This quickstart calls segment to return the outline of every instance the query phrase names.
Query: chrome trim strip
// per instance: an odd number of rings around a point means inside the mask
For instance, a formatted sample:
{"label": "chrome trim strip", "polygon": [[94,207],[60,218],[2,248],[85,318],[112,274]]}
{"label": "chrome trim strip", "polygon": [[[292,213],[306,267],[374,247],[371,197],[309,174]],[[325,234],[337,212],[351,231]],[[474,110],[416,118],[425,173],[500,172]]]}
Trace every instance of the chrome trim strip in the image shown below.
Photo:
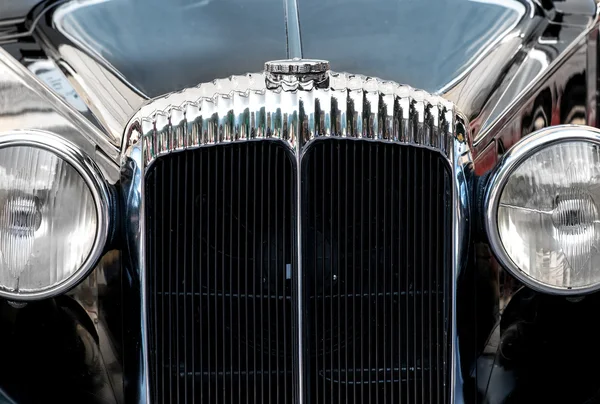
{"label": "chrome trim strip", "polygon": [[[268,139],[282,141],[295,156],[298,170],[305,150],[315,139],[344,138],[397,143],[430,149],[441,153],[449,163],[453,176],[452,291],[450,335],[452,345],[450,375],[451,402],[461,402],[455,391],[462,391],[456,324],[456,285],[465,261],[469,234],[469,177],[472,172],[471,137],[467,120],[457,112],[454,104],[440,97],[396,83],[354,74],[317,71],[321,61],[287,60],[285,68],[278,69],[268,62],[266,72],[219,79],[155,99],[144,105],[128,123],[124,138],[122,166],[125,190],[127,247],[132,260],[132,268],[139,272],[141,284],[145,287],[144,230],[144,197],[143,192],[144,172],[158,157],[175,152],[222,144]],[[304,379],[306,350],[302,345],[304,328],[301,319],[303,303],[301,249],[301,179],[297,175],[297,244],[298,248],[296,289],[297,371],[296,400],[302,404],[307,386]],[[149,403],[149,358],[147,334],[146,291],[142,286],[141,296],[142,312],[142,360],[140,364],[140,382],[137,387],[139,400]],[[288,69],[289,63],[312,64],[308,69]]]}
{"label": "chrome trim strip", "polygon": [[[64,26],[66,16],[93,6],[102,0],[93,0],[84,3],[80,2],[68,1],[55,8],[51,15],[52,24],[42,21],[39,26],[34,28],[33,35],[42,48],[61,68],[67,78],[85,102],[97,121],[102,125],[102,131],[104,138],[113,145],[121,146],[124,127],[133,113],[149,98],[133,85],[97,51],[82,39],[74,36]],[[55,30],[54,35],[50,36],[51,30]],[[54,26],[48,30],[49,24]]]}
{"label": "chrome trim strip", "polygon": [[[135,402],[140,404],[145,403],[150,403],[149,369],[149,346],[148,337],[147,302],[145,262],[145,234],[144,227],[145,219],[144,184],[145,180],[143,158],[143,143],[139,141],[139,126],[134,126],[125,134],[125,138],[128,143],[122,158],[121,181],[124,212],[124,239],[123,254],[124,276],[128,276],[132,279],[131,283],[136,283],[134,277],[139,278],[140,306],[139,322],[141,339],[139,343],[140,350],[137,363],[127,363],[126,366],[135,367],[133,374],[139,379],[133,380],[130,384],[134,390]],[[129,395],[125,391],[126,398]]]}
{"label": "chrome trim strip", "polygon": [[558,143],[580,141],[593,143],[600,146],[600,129],[585,126],[573,125],[561,125],[542,129],[522,140],[505,154],[488,182],[485,197],[485,227],[491,248],[501,265],[519,280],[533,289],[544,293],[560,295],[580,295],[594,292],[600,288],[600,284],[591,286],[567,289],[554,287],[539,283],[533,278],[522,272],[512,260],[505,250],[499,236],[497,222],[497,210],[502,191],[512,173],[519,167],[522,162],[537,152],[545,148]]}
{"label": "chrome trim strip", "polygon": [[89,188],[96,206],[97,227],[95,240],[88,256],[78,270],[60,284],[34,292],[29,292],[22,294],[0,288],[0,297],[18,301],[32,301],[52,297],[66,292],[77,285],[92,271],[102,255],[107,241],[112,219],[109,193],[107,184],[99,168],[92,159],[76,146],[51,132],[30,129],[22,131],[15,131],[0,133],[0,149],[12,147],[29,147],[43,149],[53,153],[73,167],[84,180]]}
{"label": "chrome trim strip", "polygon": [[[29,26],[28,30],[24,32],[12,33],[5,35],[0,35],[0,41],[5,42],[30,37],[34,32],[36,27],[39,22],[45,15],[49,11],[53,8],[65,3],[70,0],[56,0],[54,3],[50,4],[39,13]],[[18,19],[6,21],[2,21],[2,25],[13,23],[20,23],[26,20],[26,15],[31,12],[35,6],[37,1],[33,0],[30,5],[31,7],[25,14],[22,19]],[[18,2],[13,3],[18,5]],[[2,5],[5,7],[7,5]]]}
{"label": "chrome trim strip", "polygon": [[[586,119],[586,125],[593,127],[597,127],[597,115],[598,103],[597,99],[598,83],[598,49],[599,29],[597,25],[588,33],[586,48],[587,52],[586,64],[587,98],[585,103]],[[569,123],[568,121],[563,123]]]}
{"label": "chrome trim strip", "polygon": [[470,183],[474,174],[472,154],[469,146],[471,137],[468,122],[465,117],[457,113],[454,128],[454,158],[452,162],[452,174],[454,178],[453,187],[453,245],[452,284],[451,354],[452,362],[450,380],[450,403],[464,403],[463,382],[461,369],[457,328],[457,288],[459,276],[466,267],[470,236]]}
{"label": "chrome trim strip", "polygon": [[302,216],[302,202],[301,147],[299,144],[295,151],[296,165],[296,215],[297,219],[296,226],[296,268],[296,275],[295,290],[292,291],[292,296],[295,296],[294,312],[292,312],[292,321],[296,321],[295,325],[297,330],[293,339],[298,349],[293,351],[293,365],[297,365],[296,383],[292,384],[294,392],[293,397],[299,404],[303,404],[309,400],[305,400],[305,394],[308,390],[307,382],[308,378],[307,374],[309,367],[306,359],[310,357],[308,344],[304,344],[307,339],[307,335],[305,329],[306,310],[304,310],[304,275],[302,261],[302,239],[303,235]]}
{"label": "chrome trim strip", "polygon": [[4,102],[0,105],[0,129],[4,131],[9,130],[36,129],[47,130],[63,137],[91,155],[98,149],[102,150],[108,156],[116,161],[119,155],[119,150],[115,145],[111,144],[106,135],[85,118],[61,97],[39,80],[25,67],[0,47],[0,83],[7,95]]}
{"label": "chrome trim strip", "polygon": [[[473,95],[464,96],[465,91],[456,91],[460,86],[461,80],[450,87],[443,88],[444,97],[454,101],[464,110],[478,104],[474,99],[489,91],[485,88],[500,88],[504,93],[502,98],[509,101],[495,112],[495,103],[483,102],[478,110],[470,111],[471,122],[479,121],[482,126],[473,128],[473,147],[478,152],[486,147],[492,140],[510,121],[529,100],[536,95],[563,64],[571,59],[574,54],[582,47],[587,46],[588,37],[600,21],[600,7],[593,15],[589,15],[590,21],[583,26],[569,25],[582,30],[571,37],[571,32],[568,30],[551,43],[544,44],[542,36],[534,35],[529,41],[523,41],[531,27],[526,24],[522,27],[516,27],[514,31],[506,35],[498,45],[496,49],[500,49],[514,40],[517,42],[513,54],[507,56],[515,59],[514,63],[507,65],[513,68],[517,75],[525,65],[521,62],[537,52],[547,58],[543,66],[539,68],[534,80],[524,82],[519,86],[511,88],[498,77],[498,82],[493,82],[485,73],[485,69],[498,64],[502,57],[506,58],[506,54],[501,54],[495,57],[492,52],[485,56],[478,66],[467,74],[462,80],[466,84],[472,74],[472,80],[479,82],[468,92]],[[531,6],[529,22],[533,21],[540,9]],[[522,53],[522,57],[516,57],[517,51]],[[489,119],[493,113],[494,117]]]}

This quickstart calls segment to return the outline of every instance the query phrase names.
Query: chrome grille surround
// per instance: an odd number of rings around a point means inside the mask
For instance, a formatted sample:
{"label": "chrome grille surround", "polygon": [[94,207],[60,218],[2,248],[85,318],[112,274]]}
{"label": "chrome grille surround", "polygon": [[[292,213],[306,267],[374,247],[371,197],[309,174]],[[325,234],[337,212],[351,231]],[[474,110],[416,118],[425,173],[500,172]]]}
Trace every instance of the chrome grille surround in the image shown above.
{"label": "chrome grille surround", "polygon": [[[140,285],[139,296],[140,323],[139,346],[142,353],[127,371],[130,381],[127,396],[136,397],[139,402],[151,402],[149,379],[149,357],[145,260],[144,178],[146,169],[160,156],[183,150],[226,143],[268,139],[281,141],[296,158],[298,167],[308,143],[316,139],[331,137],[397,143],[427,148],[439,152],[448,161],[453,179],[452,202],[452,278],[450,402],[455,403],[458,368],[456,326],[456,281],[464,263],[468,237],[469,194],[468,179],[472,174],[471,144],[468,123],[451,102],[440,97],[397,83],[359,75],[326,71],[306,80],[301,69],[294,70],[286,76],[285,69],[270,69],[266,72],[249,74],[220,79],[149,101],[134,116],[126,126],[121,163],[121,181],[125,214],[126,272],[138,279]],[[303,344],[305,332],[302,317],[302,264],[298,258],[295,288],[296,301],[295,366],[297,370],[294,386],[297,403],[304,403],[305,379],[306,366],[303,361],[307,349]],[[301,251],[301,237],[298,233],[297,250]],[[297,233],[301,228],[301,218],[298,214]],[[298,179],[297,192],[299,199],[301,183]],[[303,59],[284,62],[307,63]]]}
{"label": "chrome grille surround", "polygon": [[355,74],[329,72],[320,80],[287,82],[278,78],[286,74],[265,72],[219,79],[155,99],[144,105],[127,126],[127,136],[135,141],[140,137],[143,144],[145,166],[149,166],[158,157],[176,151],[216,144],[261,139],[279,139],[292,149],[302,148],[314,138],[326,136],[396,142],[435,149],[452,161],[453,157],[454,126],[457,119],[454,105],[442,98],[392,82]]}

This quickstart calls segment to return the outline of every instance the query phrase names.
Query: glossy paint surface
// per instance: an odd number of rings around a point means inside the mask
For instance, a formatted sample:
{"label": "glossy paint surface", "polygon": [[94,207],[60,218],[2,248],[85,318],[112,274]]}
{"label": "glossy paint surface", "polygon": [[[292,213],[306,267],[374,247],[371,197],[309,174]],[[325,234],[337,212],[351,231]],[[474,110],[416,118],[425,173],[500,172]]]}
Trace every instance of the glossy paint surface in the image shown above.
{"label": "glossy paint surface", "polygon": [[279,0],[172,1],[149,0],[142,3],[131,0],[76,3],[63,7],[54,15],[55,27],[66,36],[106,61],[133,86],[149,97],[154,97],[218,78],[262,70],[265,61],[286,58],[286,38],[283,1]]}
{"label": "glossy paint surface", "polygon": [[80,305],[70,297],[62,297],[34,303],[19,309],[12,307],[5,301],[0,301],[0,321],[2,329],[0,336],[0,354],[2,361],[0,368],[0,403],[12,403],[4,400],[2,390],[17,403],[34,403],[45,402],[105,404],[114,403],[115,399],[102,356],[98,346],[98,335],[92,321]]}
{"label": "glossy paint surface", "polygon": [[[585,371],[587,364],[599,357],[593,341],[598,328],[593,319],[600,306],[594,295],[576,303],[526,290],[498,264],[478,226],[478,190],[506,150],[536,129],[561,123],[585,123],[596,126],[597,52],[596,6],[593,0],[555,1],[553,9],[539,6],[547,1],[529,0],[408,0],[344,1],[320,0],[194,1],[190,0],[158,1],[115,0],[66,3],[38,23],[34,34],[46,52],[59,64],[92,110],[111,145],[118,146],[128,119],[139,109],[145,99],[229,75],[262,71],[264,61],[287,58],[291,34],[301,38],[300,50],[304,57],[328,59],[333,70],[373,75],[440,93],[457,104],[470,121],[476,178],[462,178],[472,193],[461,195],[473,205],[473,221],[460,223],[471,230],[471,243],[460,244],[466,265],[457,278],[456,313],[460,367],[455,383],[456,402],[569,402],[580,403],[597,401],[597,377]],[[130,262],[120,276],[114,272],[105,298],[99,298],[101,324],[108,318],[111,344],[139,360],[139,336],[143,314],[139,303],[140,280],[137,262]],[[133,378],[126,380],[130,390],[138,390],[127,402],[142,402],[145,386]],[[299,24],[293,25],[285,13],[298,5]],[[143,372],[143,364],[129,362],[129,374]],[[134,231],[137,218],[124,211],[123,216],[133,223],[126,231]],[[119,390],[118,371],[111,371],[114,385]],[[126,203],[138,201],[136,193],[128,193]],[[117,285],[124,287],[126,300],[121,298]],[[43,120],[28,121],[25,107],[23,122],[47,122]],[[133,181],[138,175],[123,168]],[[114,370],[123,360],[117,355]],[[125,181],[124,188],[138,189]],[[130,243],[137,236],[128,234]]]}
{"label": "glossy paint surface", "polygon": [[[80,3],[64,7],[55,14],[54,24],[60,32],[101,57],[118,71],[135,87],[150,97],[234,74],[261,71],[264,61],[286,58],[286,40],[284,2],[280,0],[174,1],[149,0],[141,8],[138,2],[130,0]],[[427,91],[438,91],[461,73],[504,33],[515,27],[527,9],[518,1],[438,0],[420,1],[408,0],[344,1],[298,0],[298,8],[304,58],[327,58],[338,71],[356,72],[412,85]]]}
{"label": "glossy paint surface", "polygon": [[311,58],[326,58],[339,71],[359,72],[363,74],[404,83],[431,92],[439,91],[453,81],[505,33],[513,29],[525,14],[526,8],[521,2],[513,0],[497,1],[448,0],[416,1],[405,0],[401,1],[382,0],[372,1],[356,0],[345,2],[342,6],[339,2],[316,0],[300,0],[299,4],[304,56]]}

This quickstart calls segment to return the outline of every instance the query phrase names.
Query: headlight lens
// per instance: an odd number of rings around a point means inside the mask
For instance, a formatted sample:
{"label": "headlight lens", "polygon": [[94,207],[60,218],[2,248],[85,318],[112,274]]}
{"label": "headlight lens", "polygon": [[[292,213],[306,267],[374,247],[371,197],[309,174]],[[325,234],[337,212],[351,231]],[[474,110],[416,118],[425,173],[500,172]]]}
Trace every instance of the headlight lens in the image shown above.
{"label": "headlight lens", "polygon": [[6,137],[0,137],[0,295],[17,300],[28,300],[51,296],[65,291],[82,278],[96,261],[106,240],[107,198],[105,186],[97,177],[95,166],[73,146],[49,134],[20,134],[7,136],[13,141],[6,141]]}
{"label": "headlight lens", "polygon": [[536,289],[552,293],[573,294],[588,292],[600,288],[600,135],[596,129],[567,126],[542,130],[523,141],[508,153],[491,183],[488,193],[487,227],[491,245],[502,263],[518,277]]}

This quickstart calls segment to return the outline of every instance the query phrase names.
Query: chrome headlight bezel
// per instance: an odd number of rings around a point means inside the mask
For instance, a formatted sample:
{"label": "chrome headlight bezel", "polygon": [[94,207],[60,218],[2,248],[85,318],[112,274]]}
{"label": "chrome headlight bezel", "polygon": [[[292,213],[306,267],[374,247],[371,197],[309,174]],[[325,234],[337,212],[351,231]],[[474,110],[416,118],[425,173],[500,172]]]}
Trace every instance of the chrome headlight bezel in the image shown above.
{"label": "chrome headlight bezel", "polygon": [[577,125],[561,125],[542,129],[521,140],[504,155],[493,172],[486,186],[484,202],[484,226],[491,249],[502,267],[509,271],[514,277],[533,289],[540,292],[557,295],[582,295],[591,293],[600,289],[600,283],[579,287],[560,287],[540,282],[520,269],[508,254],[500,237],[498,225],[498,218],[499,204],[503,190],[512,174],[523,162],[536,153],[548,147],[562,143],[579,142],[586,142],[600,146],[600,130],[592,127]]}
{"label": "chrome headlight bezel", "polygon": [[15,147],[31,147],[45,150],[56,155],[74,168],[84,181],[91,192],[96,209],[97,227],[94,242],[88,255],[79,268],[63,281],[55,285],[24,293],[14,292],[0,287],[0,297],[16,301],[32,301],[44,299],[64,294],[81,282],[92,270],[103,254],[109,235],[111,217],[110,212],[110,193],[106,182],[99,168],[93,160],[79,148],[65,139],[53,133],[39,130],[16,130],[0,134],[0,149]]}

